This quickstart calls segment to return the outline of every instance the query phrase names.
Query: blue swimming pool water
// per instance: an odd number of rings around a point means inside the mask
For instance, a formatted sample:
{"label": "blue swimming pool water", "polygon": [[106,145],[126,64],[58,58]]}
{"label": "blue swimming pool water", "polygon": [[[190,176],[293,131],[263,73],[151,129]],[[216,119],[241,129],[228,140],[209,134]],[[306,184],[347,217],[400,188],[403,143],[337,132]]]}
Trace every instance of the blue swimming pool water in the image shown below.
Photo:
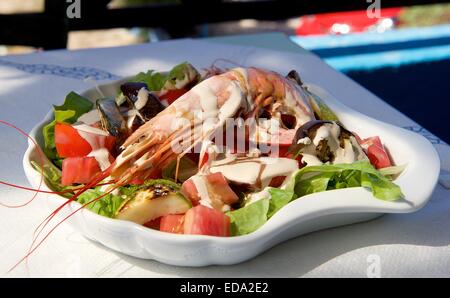
{"label": "blue swimming pool water", "polygon": [[345,73],[350,77],[399,110],[423,126],[446,142],[450,144],[450,59],[440,61],[410,64],[399,67],[389,67],[381,68],[371,71],[352,71]]}
{"label": "blue swimming pool water", "polygon": [[333,67],[347,75],[414,120],[446,142],[450,144],[450,25],[443,25],[426,28],[414,28],[397,30],[380,34],[375,33],[355,34],[344,36],[296,37],[290,37],[293,41],[317,54]]}

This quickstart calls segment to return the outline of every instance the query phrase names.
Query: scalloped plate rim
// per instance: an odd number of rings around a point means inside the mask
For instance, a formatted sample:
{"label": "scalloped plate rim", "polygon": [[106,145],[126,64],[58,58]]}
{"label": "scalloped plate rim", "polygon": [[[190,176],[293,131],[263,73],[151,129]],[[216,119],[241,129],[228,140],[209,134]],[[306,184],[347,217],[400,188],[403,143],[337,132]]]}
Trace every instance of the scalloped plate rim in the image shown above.
{"label": "scalloped plate rim", "polygon": [[[347,117],[359,119],[397,133],[402,139],[420,146],[415,150],[415,154],[425,153],[429,154],[427,166],[422,165],[421,169],[430,171],[427,182],[419,198],[415,199],[412,205],[405,202],[387,202],[375,199],[367,190],[360,188],[342,189],[312,194],[293,201],[279,211],[264,225],[256,231],[247,235],[226,238],[198,235],[178,235],[152,230],[131,222],[107,218],[86,210],[74,215],[71,221],[77,228],[85,236],[117,251],[140,258],[151,259],[174,265],[189,266],[203,266],[217,264],[235,264],[251,258],[271,247],[283,241],[308,232],[304,231],[295,235],[290,235],[289,230],[293,230],[303,223],[319,218],[324,218],[341,215],[345,225],[345,215],[367,214],[367,219],[373,218],[376,214],[413,212],[423,207],[428,201],[437,182],[440,166],[438,155],[431,143],[422,136],[369,117],[353,110],[340,102],[320,87],[310,84],[311,88],[319,92],[324,100],[339,115],[341,111],[347,113]],[[33,187],[37,187],[40,179],[40,174],[32,168],[30,161],[37,148],[30,140],[23,159],[24,169],[28,179]],[[39,139],[41,128],[53,118],[53,112],[49,111],[44,119],[33,128],[29,135],[35,139]],[[128,234],[136,242],[134,247],[123,246],[114,242],[126,236],[109,236],[116,239],[107,238],[106,231],[114,235]],[[104,91],[109,88],[115,88],[129,77],[97,86]],[[48,201],[50,205],[62,204],[66,199],[57,195],[48,195]],[[99,227],[107,226],[109,230],[92,230],[85,228],[86,223],[95,223]],[[80,203],[72,202],[67,209],[74,210],[80,207]],[[79,94],[86,95],[93,92],[98,92],[96,88],[90,88]],[[186,250],[194,252],[200,250],[198,255],[186,253]],[[153,243],[152,247],[144,246],[149,240]],[[238,247],[248,247],[242,252]],[[180,258],[180,252],[184,253],[185,258]],[[402,175],[396,180],[401,180],[406,175]],[[287,236],[278,235],[277,230]],[[417,168],[417,161],[411,161]],[[43,185],[42,189],[48,189],[47,185]],[[412,166],[408,164],[406,171]],[[176,249],[181,245],[184,249]],[[311,227],[310,231],[317,230]],[[154,245],[155,241],[160,245]],[[201,250],[206,247],[206,251]]]}

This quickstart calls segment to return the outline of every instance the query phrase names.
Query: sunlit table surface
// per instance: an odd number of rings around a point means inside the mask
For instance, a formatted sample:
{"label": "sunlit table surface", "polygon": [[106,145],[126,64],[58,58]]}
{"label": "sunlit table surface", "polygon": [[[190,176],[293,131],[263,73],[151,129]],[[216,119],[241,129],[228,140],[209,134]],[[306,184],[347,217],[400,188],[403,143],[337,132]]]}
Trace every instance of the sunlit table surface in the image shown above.
{"label": "sunlit table surface", "polygon": [[[201,268],[185,268],[166,265],[155,261],[138,259],[118,253],[88,240],[66,224],[61,225],[41,247],[23,264],[7,274],[7,270],[24,254],[29,246],[33,229],[50,211],[41,204],[39,198],[25,208],[15,209],[0,208],[0,274],[5,276],[100,277],[337,277],[358,277],[377,276],[388,277],[411,276],[450,276],[450,191],[439,184],[431,200],[424,208],[414,214],[390,214],[368,222],[330,229],[305,235],[283,243],[249,261],[234,266],[212,266]],[[205,45],[205,53],[213,50],[231,59],[254,54],[270,57],[282,56],[296,61],[312,54],[296,45],[283,35],[278,33],[209,38],[201,41],[183,40],[116,48],[69,51],[56,51],[19,56],[0,57],[0,119],[10,122],[28,131],[45,116],[53,104],[60,104],[67,93],[72,90],[79,91],[92,87],[92,81],[83,80],[89,75],[96,83],[106,82],[144,70],[150,67],[161,69],[184,60],[198,62],[202,53],[192,53],[194,46]],[[441,157],[443,180],[450,169],[450,150],[448,145],[393,108],[371,95],[378,108],[357,101],[345,103],[368,115],[423,134],[434,144]],[[21,159],[26,148],[26,140],[11,129],[0,126],[0,179],[23,185],[29,185],[23,172]],[[344,76],[336,74],[336,81],[330,82],[341,99],[345,100],[348,91],[368,93],[364,89]],[[22,202],[31,196],[29,192],[0,186],[0,197],[3,202]],[[169,57],[163,61],[156,59],[160,52]],[[375,261],[378,269],[373,270]]]}

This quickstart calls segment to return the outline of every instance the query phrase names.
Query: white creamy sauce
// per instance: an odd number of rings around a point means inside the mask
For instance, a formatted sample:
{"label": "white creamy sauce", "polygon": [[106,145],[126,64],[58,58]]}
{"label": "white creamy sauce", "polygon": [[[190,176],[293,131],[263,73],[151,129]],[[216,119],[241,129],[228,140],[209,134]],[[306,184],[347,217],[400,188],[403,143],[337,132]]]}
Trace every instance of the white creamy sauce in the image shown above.
{"label": "white creamy sauce", "polygon": [[296,160],[287,158],[278,158],[262,157],[261,160],[266,164],[263,171],[261,175],[261,179],[263,187],[268,186],[273,177],[282,176],[287,176],[298,169],[298,164]]}
{"label": "white creamy sauce", "polygon": [[100,121],[100,117],[99,113],[97,109],[94,109],[82,115],[78,118],[77,122],[81,122],[88,125],[91,125]]}
{"label": "white creamy sauce", "polygon": [[353,163],[356,159],[355,153],[353,149],[353,147],[350,141],[345,139],[344,144],[344,148],[338,148],[335,153],[335,158],[333,162],[334,163]]}
{"label": "white creamy sauce", "polygon": [[318,146],[320,141],[324,139],[328,139],[330,136],[330,129],[328,124],[324,124],[317,129],[316,134],[316,135],[313,140],[314,145]]}
{"label": "white creamy sauce", "polygon": [[[194,93],[198,95],[203,113],[203,119],[213,118],[214,119],[218,119],[220,123],[234,115],[238,109],[242,106],[242,102],[243,96],[239,84],[233,81],[229,81],[229,85],[226,90],[228,95],[228,97],[220,108],[218,106],[218,99],[216,93],[220,92],[219,88],[220,88],[223,82],[217,82],[218,78],[212,77],[195,86],[195,87],[191,89]],[[211,122],[216,124],[216,120]]]}
{"label": "white creamy sauce", "polygon": [[228,180],[237,183],[255,185],[260,178],[262,188],[268,186],[273,177],[280,176],[287,176],[298,169],[297,161],[292,159],[284,158],[260,157],[262,158],[244,160],[227,164],[220,164],[218,165],[213,162],[210,170],[212,173],[221,172]]}
{"label": "white creamy sauce", "polygon": [[302,158],[301,160],[309,166],[322,165],[323,163],[314,155],[310,154],[306,154],[302,153]]}
{"label": "white creamy sauce", "polygon": [[230,81],[230,85],[227,89],[228,94],[229,92],[229,96],[228,98],[225,102],[220,109],[219,115],[219,119],[221,122],[234,115],[237,111],[242,105],[243,101],[243,96],[242,91],[238,83],[233,81]]}
{"label": "white creamy sauce", "polygon": [[141,122],[145,122],[145,120],[143,116],[141,114],[136,108],[133,108],[129,110],[126,112],[127,121],[126,119],[126,125],[128,129],[131,129],[133,125],[135,119],[138,117],[143,121]]}
{"label": "white creamy sauce", "polygon": [[309,137],[305,137],[300,139],[297,141],[297,144],[302,144],[307,145],[311,144],[312,141],[311,140]]}
{"label": "white creamy sauce", "polygon": [[81,137],[88,142],[92,149],[88,156],[93,157],[96,159],[102,171],[108,168],[111,164],[109,160],[109,153],[105,146],[105,142],[106,138],[100,138],[96,136],[100,135],[105,136],[109,136],[108,133],[100,129],[84,124],[79,124],[73,126],[78,132]]}
{"label": "white creamy sauce", "polygon": [[100,148],[102,149],[97,149],[90,152],[87,156],[90,157],[94,157],[97,161],[99,164],[101,170],[103,171],[107,169],[111,164],[109,158],[109,151],[105,148]]}
{"label": "white creamy sauce", "polygon": [[356,160],[367,159],[354,138],[344,139],[344,149],[340,145],[340,141],[339,137],[341,133],[341,127],[335,123],[329,123],[321,126],[317,129],[316,134],[312,142],[307,138],[300,139],[297,143],[300,144],[304,144],[307,146],[301,151],[302,158],[302,162],[305,162],[308,166],[324,164],[316,157],[315,146],[319,145],[321,140],[326,140],[327,144],[334,156],[333,164],[344,163],[354,163]]}
{"label": "white creamy sauce", "polygon": [[268,187],[267,187],[262,190],[262,191],[250,194],[245,205],[247,206],[248,205],[256,202],[260,200],[270,198],[271,196],[269,192],[268,191]]}
{"label": "white creamy sauce", "polygon": [[135,103],[134,104],[135,108],[138,110],[142,109],[147,104],[149,96],[149,94],[146,88],[145,89],[144,87],[140,89],[137,95],[137,99]]}
{"label": "white creamy sauce", "polygon": [[208,82],[208,80],[210,84],[215,78],[214,77],[207,80],[202,83],[195,86],[192,90],[199,96],[200,100],[200,104],[203,111],[204,115],[203,114],[204,119],[209,118],[214,118],[217,116],[218,110],[217,97],[213,90]]}
{"label": "white creamy sauce", "polygon": [[240,183],[251,184],[251,185],[255,184],[259,176],[261,169],[262,165],[257,162],[252,162],[241,162],[233,164],[226,164],[217,166],[213,164],[210,170],[213,173],[221,172],[229,181]]}
{"label": "white creamy sauce", "polygon": [[132,128],[134,121],[137,116],[137,113],[130,113],[130,112],[134,112],[137,110],[132,110],[128,111],[128,115],[126,123],[127,128],[130,129]]}
{"label": "white creamy sauce", "polygon": [[76,124],[72,126],[79,131],[77,132],[83,132],[100,135],[106,136],[110,135],[109,134],[101,129],[97,128],[84,124]]}
{"label": "white creamy sauce", "polygon": [[105,147],[105,138],[100,138],[95,136],[97,135],[108,136],[108,133],[100,129],[92,127],[88,125],[84,124],[78,124],[80,125],[75,125],[73,126],[78,132],[81,137],[88,142],[92,149],[92,151]]}
{"label": "white creamy sauce", "polygon": [[211,199],[209,195],[206,183],[203,176],[197,175],[195,175],[190,178],[194,184],[200,198],[200,204],[207,207],[213,208]]}

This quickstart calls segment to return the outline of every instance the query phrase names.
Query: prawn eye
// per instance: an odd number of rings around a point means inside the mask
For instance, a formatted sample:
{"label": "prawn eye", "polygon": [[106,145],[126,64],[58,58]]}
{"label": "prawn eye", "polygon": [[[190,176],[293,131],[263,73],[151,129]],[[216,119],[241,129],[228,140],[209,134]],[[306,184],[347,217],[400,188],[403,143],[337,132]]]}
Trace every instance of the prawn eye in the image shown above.
{"label": "prawn eye", "polygon": [[258,118],[261,119],[270,119],[271,117],[271,113],[265,108],[263,108],[260,113],[260,114]]}
{"label": "prawn eye", "polygon": [[288,129],[294,129],[296,125],[296,118],[294,115],[286,114],[282,113],[280,116],[281,124]]}

